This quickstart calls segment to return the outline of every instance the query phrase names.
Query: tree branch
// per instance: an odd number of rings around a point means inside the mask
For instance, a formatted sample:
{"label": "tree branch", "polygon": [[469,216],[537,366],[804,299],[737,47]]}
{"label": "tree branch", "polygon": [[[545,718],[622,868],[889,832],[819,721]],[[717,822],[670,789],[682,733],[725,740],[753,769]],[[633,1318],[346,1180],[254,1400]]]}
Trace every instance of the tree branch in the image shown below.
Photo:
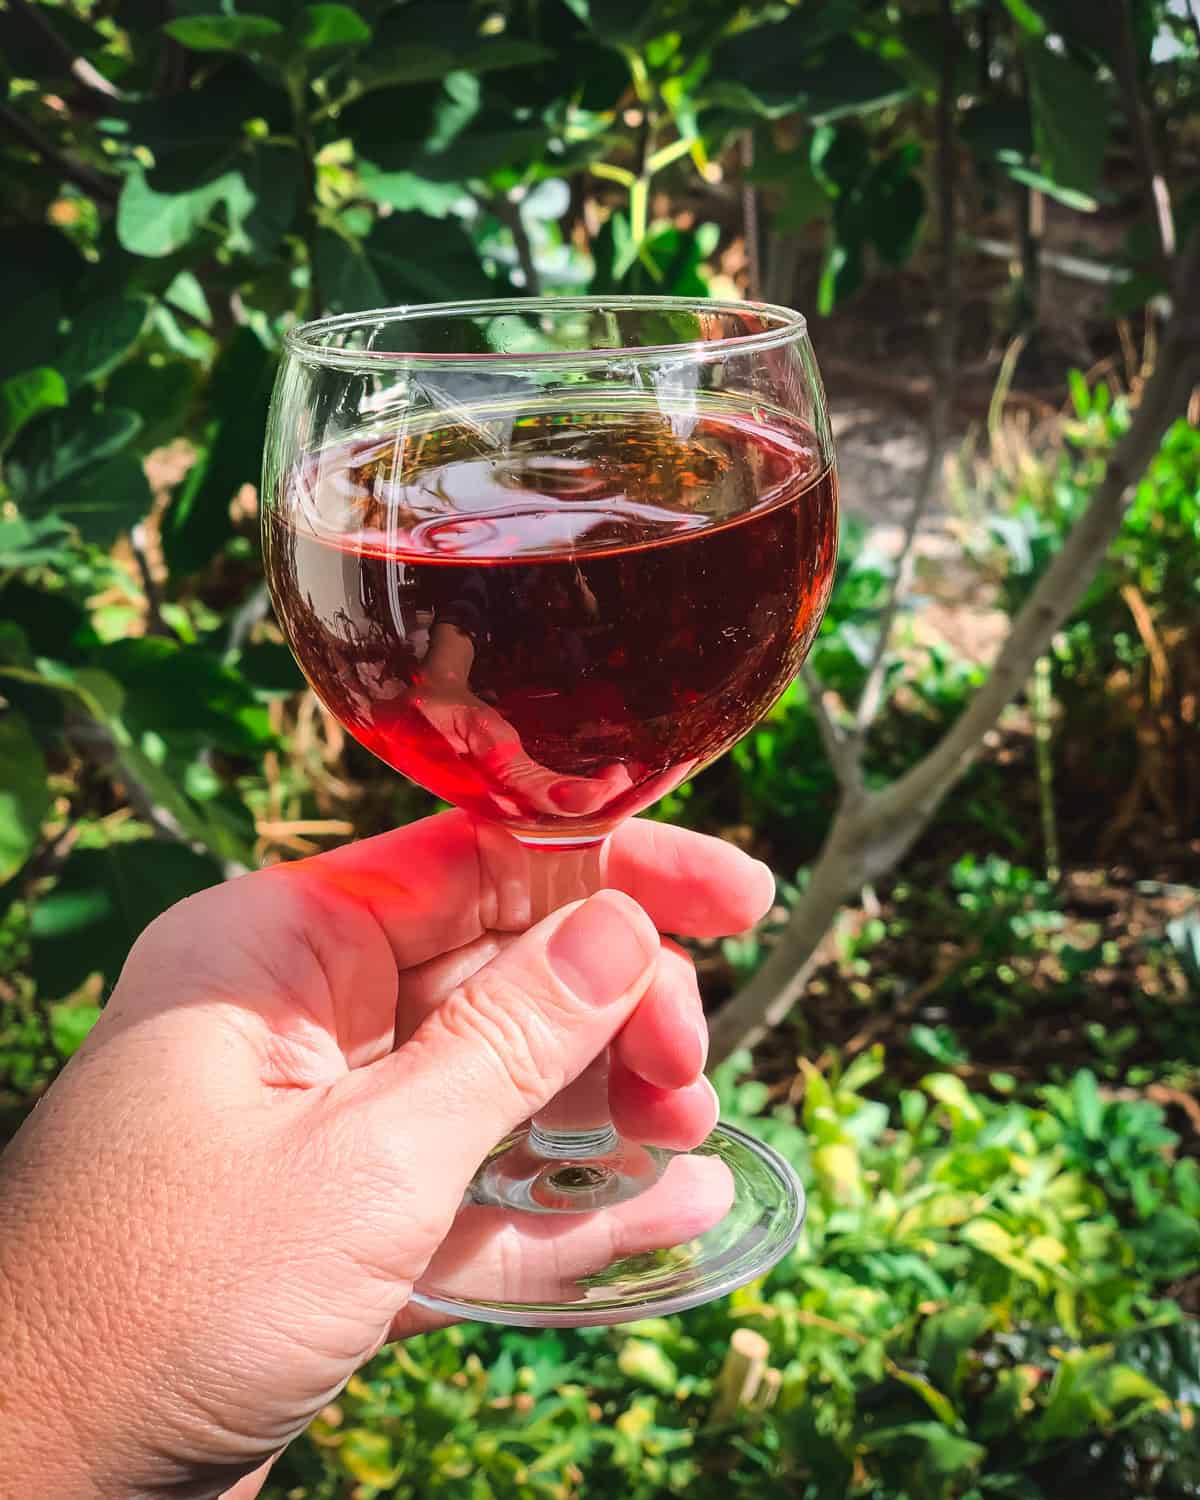
{"label": "tree branch", "polygon": [[1130,0],[1111,0],[1114,35],[1112,59],[1121,94],[1123,108],[1130,128],[1141,188],[1149,216],[1155,227],[1157,252],[1155,257],[1158,269],[1168,290],[1172,289],[1176,248],[1176,233],[1168,186],[1159,164],[1151,120],[1140,89],[1137,67],[1136,42]]}
{"label": "tree branch", "polygon": [[1157,361],[1129,427],[1110,456],[1105,473],[1087,509],[1017,615],[991,673],[950,730],[927,756],[879,795],[882,813],[917,806],[926,819],[970,763],[1005,705],[1022,690],[1038,657],[1045,651],[1099,567],[1122,522],[1131,493],[1173,421],[1186,413],[1191,391],[1200,378],[1200,230],[1193,235],[1180,266],[1178,307],[1167,327]]}
{"label": "tree branch", "polygon": [[1111,454],[1104,476],[1089,505],[1015,619],[995,666],[964,712],[933,750],[891,786],[840,808],[785,932],[753,979],[716,1015],[711,1028],[710,1063],[714,1066],[740,1047],[751,1046],[782,1019],[801,996],[821,940],[846,896],[892,869],[913,845],[952,786],[972,762],[1004,707],[1024,687],[1037,661],[1090,582],[1120,528],[1133,487],[1160,446],[1168,427],[1186,412],[1193,389],[1200,380],[1200,231],[1195,231],[1180,262],[1175,312],[1165,332],[1157,363],[1128,429]]}
{"label": "tree branch", "polygon": [[824,687],[810,663],[806,662],[801,669],[800,675],[808,694],[825,751],[844,795],[851,797],[861,796],[864,790],[861,764],[853,743],[831,714],[824,700]]}
{"label": "tree branch", "polygon": [[527,291],[532,296],[540,296],[541,289],[540,278],[535,262],[531,241],[520,211],[519,203],[514,201],[505,193],[500,192],[487,204],[511,233]]}
{"label": "tree branch", "polygon": [[942,66],[935,116],[936,157],[935,170],[938,191],[940,308],[933,353],[934,384],[928,415],[926,458],[909,513],[891,590],[880,621],[879,631],[855,714],[853,745],[858,752],[884,700],[888,650],[897,618],[912,586],[920,524],[939,487],[944,447],[947,439],[955,366],[959,315],[958,264],[956,249],[957,150],[955,135],[955,72],[958,49],[951,0],[941,0]]}
{"label": "tree branch", "polygon": [[48,165],[56,168],[64,179],[73,183],[90,196],[110,205],[115,203],[119,189],[116,180],[86,164],[75,160],[43,136],[36,126],[6,104],[0,102],[0,123],[5,126],[24,144],[39,155]]}
{"label": "tree branch", "polygon": [[747,265],[747,284],[751,300],[762,300],[763,286],[760,245],[758,193],[755,186],[746,178],[754,163],[754,139],[752,130],[745,130],[740,137],[740,156],[743,175],[741,186],[741,204]]}
{"label": "tree branch", "polygon": [[62,38],[46,18],[42,8],[25,0],[9,0],[9,7],[22,17],[29,26],[37,30],[83,88],[111,99],[120,99],[120,90],[84,57],[77,55],[68,42]]}

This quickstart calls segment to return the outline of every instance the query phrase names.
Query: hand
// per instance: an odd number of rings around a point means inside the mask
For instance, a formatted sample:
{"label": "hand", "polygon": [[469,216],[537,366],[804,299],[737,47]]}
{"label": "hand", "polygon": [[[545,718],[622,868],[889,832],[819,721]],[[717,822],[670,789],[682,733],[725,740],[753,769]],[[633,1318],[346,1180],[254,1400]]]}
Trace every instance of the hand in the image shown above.
{"label": "hand", "polygon": [[[0,1164],[0,1391],[0,1470],[16,1494],[64,1494],[80,1500],[257,1493],[264,1466],[386,1339],[428,1325],[406,1310],[411,1289],[436,1253],[442,1266],[496,1252],[488,1223],[456,1211],[476,1166],[492,1145],[556,1094],[615,1036],[611,1104],[625,1134],[687,1149],[715,1122],[694,972],[656,929],[706,937],[745,929],[771,901],[770,873],[728,845],[658,824],[629,822],[605,846],[552,862],[456,812],[305,862],[255,874],[188,899],[159,919],[136,944],[109,1006],[84,1046],[23,1127]],[[651,1244],[667,1219],[689,1207],[698,1230],[722,1214],[722,1184],[672,1177],[682,1158],[651,1193],[608,1215],[569,1216],[529,1236],[518,1262],[585,1268],[614,1249],[588,1242],[591,1225],[615,1223],[619,1248]]]}

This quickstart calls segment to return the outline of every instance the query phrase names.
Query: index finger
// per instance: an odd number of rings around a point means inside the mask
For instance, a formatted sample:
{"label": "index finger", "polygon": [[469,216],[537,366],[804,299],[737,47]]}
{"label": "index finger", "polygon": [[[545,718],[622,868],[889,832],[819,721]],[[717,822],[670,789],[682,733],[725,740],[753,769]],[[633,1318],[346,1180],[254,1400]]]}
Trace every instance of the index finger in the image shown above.
{"label": "index finger", "polygon": [[628,820],[604,843],[574,851],[529,848],[496,826],[475,822],[462,812],[449,812],[284,868],[295,877],[315,880],[366,905],[386,933],[400,968],[408,968],[476,940],[487,931],[521,932],[556,908],[605,888],[619,889],[639,903],[660,930],[693,937],[713,937],[745,930],[765,913],[773,899],[774,879],[768,867],[729,844],[692,831],[639,819]]}

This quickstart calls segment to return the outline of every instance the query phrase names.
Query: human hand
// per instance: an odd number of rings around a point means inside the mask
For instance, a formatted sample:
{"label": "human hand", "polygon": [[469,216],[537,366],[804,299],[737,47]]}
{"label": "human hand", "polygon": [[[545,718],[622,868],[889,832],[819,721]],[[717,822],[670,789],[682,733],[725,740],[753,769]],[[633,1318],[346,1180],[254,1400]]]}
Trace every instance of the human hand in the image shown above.
{"label": "human hand", "polygon": [[[429,1262],[499,1255],[489,1224],[456,1212],[475,1168],[490,1147],[548,1101],[615,1036],[610,1104],[624,1135],[686,1150],[715,1122],[694,973],[656,929],[707,937],[748,927],[771,901],[770,873],[726,844],[662,825],[629,822],[605,846],[550,864],[497,831],[453,813],[296,865],[277,867],[195,896],[163,916],[140,938],[98,1027],[15,1139],[0,1166],[0,1363],[0,1470],[17,1495],[55,1492],[78,1500],[257,1493],[261,1469],[385,1340],[428,1325],[407,1299]],[[568,1216],[520,1246],[518,1278],[608,1259],[613,1243],[648,1248],[665,1228],[698,1232],[724,1212],[721,1183],[671,1175],[704,1162],[682,1158],[650,1194],[606,1215]],[[588,1242],[598,1220],[604,1245]]]}

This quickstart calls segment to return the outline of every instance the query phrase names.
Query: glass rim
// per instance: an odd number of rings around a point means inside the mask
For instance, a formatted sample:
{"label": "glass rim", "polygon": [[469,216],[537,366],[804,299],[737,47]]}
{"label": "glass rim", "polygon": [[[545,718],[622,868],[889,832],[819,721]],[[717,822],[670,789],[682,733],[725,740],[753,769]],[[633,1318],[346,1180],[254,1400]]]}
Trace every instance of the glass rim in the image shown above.
{"label": "glass rim", "polygon": [[[340,368],[371,369],[455,369],[524,366],[568,368],[594,364],[598,360],[620,359],[645,364],[661,364],[679,360],[713,360],[772,349],[807,338],[807,320],[801,313],[778,304],[693,297],[623,296],[518,297],[399,305],[333,315],[295,325],[284,336],[285,353],[310,364]],[[589,349],[478,353],[370,350],[339,348],[322,342],[329,334],[382,322],[414,322],[433,317],[501,316],[507,314],[586,312],[679,312],[683,310],[727,315],[759,314],[771,324],[753,333],[667,344]]]}

